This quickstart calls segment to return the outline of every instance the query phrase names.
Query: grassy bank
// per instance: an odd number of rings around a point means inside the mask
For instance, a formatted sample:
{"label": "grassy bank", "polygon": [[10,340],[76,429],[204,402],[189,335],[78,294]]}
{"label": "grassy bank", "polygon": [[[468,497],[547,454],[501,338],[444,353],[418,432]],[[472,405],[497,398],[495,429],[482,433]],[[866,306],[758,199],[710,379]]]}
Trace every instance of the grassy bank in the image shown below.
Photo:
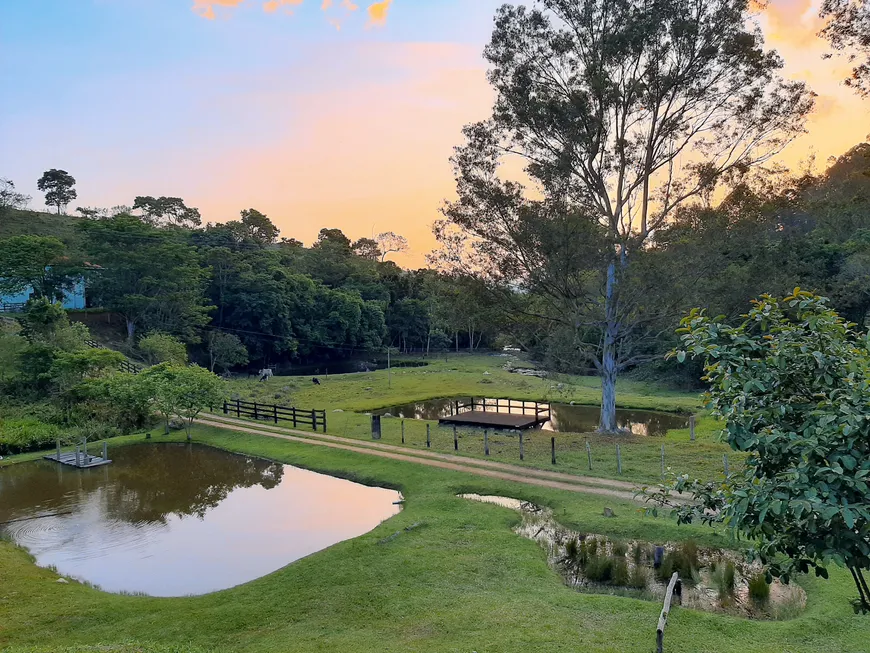
{"label": "grassy bank", "polygon": [[[505,371],[506,356],[452,355],[446,358],[430,359],[425,367],[394,369],[390,375],[386,371],[318,377],[322,385],[314,385],[308,377],[276,377],[266,382],[234,380],[231,390],[241,399],[328,410],[328,433],[359,439],[371,439],[370,418],[358,412],[442,397],[467,396],[520,399],[596,405],[599,399],[599,380],[595,377],[559,375],[551,380],[525,376]],[[649,483],[661,480],[661,454],[664,445],[666,468],[708,480],[724,475],[724,454],[729,456],[729,469],[738,469],[742,458],[718,441],[719,423],[701,413],[696,427],[696,441],[691,442],[688,429],[672,430],[663,437],[529,431],[524,436],[524,458],[521,462],[518,435],[489,432],[490,459],[552,470],[551,437],[555,437],[557,471]],[[664,389],[648,382],[620,381],[618,396],[619,407],[688,412],[700,410],[699,394]],[[453,427],[439,427],[436,421],[404,420],[404,444],[402,440],[402,420],[385,418],[381,424],[384,443],[427,449],[426,429],[429,425],[429,449],[454,454]],[[481,429],[458,428],[458,456],[485,457],[484,436]],[[619,445],[622,471],[618,469],[616,445]],[[592,470],[585,445],[588,441],[591,450]]]}
{"label": "grassy bank", "polygon": [[[566,587],[549,567],[539,546],[510,532],[519,516],[507,509],[457,499],[456,493],[467,491],[515,496],[553,507],[557,520],[579,530],[658,541],[692,537],[710,543],[727,543],[723,536],[704,529],[678,527],[668,520],[641,517],[634,504],[486,479],[411,464],[214,429],[197,428],[196,440],[229,450],[270,458],[375,484],[385,484],[402,489],[407,501],[404,511],[365,536],[332,547],[246,585],[202,597],[167,599],[111,595],[76,583],[57,585],[55,573],[34,566],[24,551],[0,542],[0,649],[7,651],[77,651],[100,645],[102,650],[187,651],[548,651],[594,650],[645,653],[652,649],[659,605],[637,599],[579,593]],[[787,622],[755,622],[687,610],[675,609],[668,627],[669,650],[730,652],[863,651],[870,635],[870,619],[853,615],[848,602],[853,590],[846,573],[836,569],[830,581],[805,580],[810,602],[804,615]],[[418,521],[422,526],[385,542],[384,538]],[[604,505],[614,508],[617,518],[603,518]],[[140,441],[142,436],[118,440],[118,444]]]}

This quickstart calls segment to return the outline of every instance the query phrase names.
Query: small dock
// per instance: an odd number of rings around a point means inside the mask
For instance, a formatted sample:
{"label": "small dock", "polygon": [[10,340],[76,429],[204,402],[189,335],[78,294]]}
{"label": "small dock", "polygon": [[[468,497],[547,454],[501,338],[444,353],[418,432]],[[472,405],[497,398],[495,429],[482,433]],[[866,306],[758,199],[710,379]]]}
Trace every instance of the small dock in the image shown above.
{"label": "small dock", "polygon": [[451,415],[440,419],[438,423],[452,425],[499,429],[510,429],[521,430],[533,428],[546,422],[550,419],[550,406],[539,402],[492,399],[473,399],[469,402],[455,402],[451,411]]}
{"label": "small dock", "polygon": [[56,453],[44,456],[45,459],[50,460],[66,465],[82,469],[96,467],[108,464],[112,462],[107,456],[107,444],[103,441],[102,450],[102,456],[97,456],[89,454],[87,450],[87,442],[83,441],[81,445],[76,446],[75,451],[69,452],[62,452],[60,442],[58,439]]}

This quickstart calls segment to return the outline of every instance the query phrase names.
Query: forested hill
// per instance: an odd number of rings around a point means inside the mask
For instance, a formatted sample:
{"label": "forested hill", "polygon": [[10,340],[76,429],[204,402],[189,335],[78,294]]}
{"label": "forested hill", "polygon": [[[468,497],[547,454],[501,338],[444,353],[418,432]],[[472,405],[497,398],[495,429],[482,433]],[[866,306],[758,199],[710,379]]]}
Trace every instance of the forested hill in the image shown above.
{"label": "forested hill", "polygon": [[388,344],[398,349],[478,348],[489,343],[495,332],[471,294],[458,292],[463,281],[428,270],[406,271],[387,259],[391,249],[404,246],[401,238],[389,233],[379,241],[364,238],[352,243],[339,229],[323,229],[311,248],[292,238],[283,238],[268,217],[253,209],[242,211],[240,219],[224,224],[199,225],[199,213],[174,198],[145,198],[155,201],[150,210],[99,212],[84,210],[81,217],[6,208],[0,216],[0,244],[5,254],[0,275],[8,286],[28,282],[46,296],[55,296],[82,274],[87,279],[89,304],[121,315],[131,349],[142,336],[156,332],[177,336],[203,355],[215,333],[237,337],[245,347],[251,364],[275,364],[283,361],[380,355]]}

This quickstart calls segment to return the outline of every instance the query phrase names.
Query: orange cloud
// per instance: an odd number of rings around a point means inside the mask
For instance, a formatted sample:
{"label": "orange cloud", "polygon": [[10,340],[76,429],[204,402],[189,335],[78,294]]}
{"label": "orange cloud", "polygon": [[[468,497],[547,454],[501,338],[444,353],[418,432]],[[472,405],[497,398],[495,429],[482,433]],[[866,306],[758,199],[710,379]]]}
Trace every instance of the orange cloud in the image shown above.
{"label": "orange cloud", "polygon": [[386,21],[389,10],[393,0],[381,0],[383,1],[376,2],[368,7],[369,20],[371,25],[381,25]]}
{"label": "orange cloud", "polygon": [[[245,0],[193,0],[192,10],[200,16],[209,20],[214,20],[216,16],[215,7],[225,7],[230,8],[240,6]],[[369,25],[382,25],[386,20],[392,0],[382,0],[372,4],[368,7]],[[266,13],[274,13],[282,6],[294,7],[302,5],[305,0],[266,0],[263,4],[263,8]],[[359,5],[352,0],[341,0],[340,6],[347,12],[353,12],[359,10]],[[326,12],[333,8],[335,0],[321,0],[321,10]],[[333,17],[328,21],[339,30],[341,26],[341,21]],[[292,13],[292,9],[287,8],[287,13]]]}
{"label": "orange cloud", "polygon": [[[268,13],[272,13],[276,11],[279,7],[285,5],[296,6],[301,5],[304,0],[269,0],[263,4],[264,11]],[[289,12],[293,10],[288,10]]]}

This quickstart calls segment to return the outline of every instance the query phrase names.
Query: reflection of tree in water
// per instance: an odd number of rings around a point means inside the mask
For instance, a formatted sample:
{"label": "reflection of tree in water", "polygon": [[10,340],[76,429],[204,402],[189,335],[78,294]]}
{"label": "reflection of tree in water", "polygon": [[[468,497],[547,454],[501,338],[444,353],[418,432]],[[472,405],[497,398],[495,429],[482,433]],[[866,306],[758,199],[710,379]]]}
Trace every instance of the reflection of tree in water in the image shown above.
{"label": "reflection of tree in water", "polygon": [[194,515],[203,517],[208,510],[218,505],[234,489],[260,485],[267,489],[278,486],[283,474],[283,465],[229,453],[207,447],[182,445],[166,447],[138,447],[137,458],[133,464],[124,464],[115,477],[115,482],[107,487],[104,493],[104,501],[107,515],[115,519],[134,522],[163,522],[168,514],[181,516]]}
{"label": "reflection of tree in water", "polygon": [[98,493],[100,502],[108,518],[129,522],[165,522],[167,515],[203,517],[207,511],[220,503],[234,489],[260,485],[268,490],[280,484],[284,465],[238,455],[199,445],[166,445],[125,447],[112,451],[114,462],[108,466],[82,471],[58,468],[56,463],[23,464],[4,469],[0,474],[0,522],[31,515],[73,510]]}

